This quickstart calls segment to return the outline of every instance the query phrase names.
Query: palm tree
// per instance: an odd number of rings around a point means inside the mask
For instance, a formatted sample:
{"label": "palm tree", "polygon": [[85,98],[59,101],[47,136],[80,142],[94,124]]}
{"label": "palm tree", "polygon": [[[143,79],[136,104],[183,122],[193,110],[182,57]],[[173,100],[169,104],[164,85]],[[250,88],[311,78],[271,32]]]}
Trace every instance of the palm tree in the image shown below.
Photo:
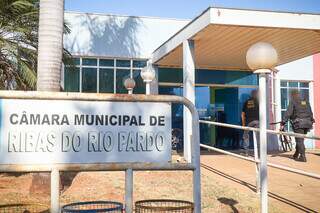
{"label": "palm tree", "polygon": [[[37,78],[37,63],[38,41],[39,19],[39,0],[0,0],[0,89],[36,90]],[[72,64],[71,56],[65,49],[63,52],[63,59],[64,63]],[[52,55],[46,55],[50,59],[40,60],[42,71],[51,71],[51,69],[43,68],[43,63],[53,60]],[[55,41],[46,36],[45,32],[49,29],[45,26],[47,28],[41,28],[43,37],[42,40],[49,39],[46,41]],[[59,45],[54,47],[54,50],[49,52],[56,51],[56,53],[61,53],[61,46]],[[65,24],[63,29],[65,33],[70,33],[69,27]],[[53,19],[50,19],[46,25],[51,25]],[[54,4],[57,4],[58,0],[53,0]],[[42,41],[42,46],[45,48],[47,47]],[[48,84],[46,83],[40,83],[44,81],[43,79],[39,84]],[[44,48],[45,53],[50,51],[45,50]],[[55,34],[55,30],[51,31]],[[57,69],[54,73],[58,73]],[[59,81],[61,79],[55,78]],[[45,18],[47,16],[41,16]],[[59,22],[62,19],[61,16]],[[62,45],[62,42],[58,43]],[[41,53],[43,56],[43,51]]]}
{"label": "palm tree", "polygon": [[36,64],[37,44],[37,29],[38,11],[34,0],[1,0],[0,3],[0,89],[31,89],[35,88],[36,82],[36,73],[35,68]]}
{"label": "palm tree", "polygon": [[64,9],[64,0],[40,0],[39,34],[38,57],[38,69],[37,90],[42,91],[60,91],[60,71],[62,66],[63,44],[63,37]]}

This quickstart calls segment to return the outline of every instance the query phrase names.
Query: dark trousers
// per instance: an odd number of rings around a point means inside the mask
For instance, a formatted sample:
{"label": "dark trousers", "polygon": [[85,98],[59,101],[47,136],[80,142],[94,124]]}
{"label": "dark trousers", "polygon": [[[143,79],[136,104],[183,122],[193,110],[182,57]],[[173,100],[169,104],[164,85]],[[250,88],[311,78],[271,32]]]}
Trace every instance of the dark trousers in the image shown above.
{"label": "dark trousers", "polygon": [[[300,138],[296,137],[295,139],[296,143],[296,154],[300,154],[301,156],[305,157],[305,151],[304,138]],[[309,130],[310,129],[295,129],[294,132],[296,133],[303,134],[307,134]]]}
{"label": "dark trousers", "polygon": [[[249,150],[250,140],[249,132],[251,132],[246,130],[245,130],[243,134],[243,149],[248,150]],[[257,120],[256,120],[249,122],[247,125],[248,127],[259,128],[259,121]],[[255,132],[257,143],[257,147],[258,145],[257,149],[259,150],[259,144],[260,146],[259,139],[259,132]]]}

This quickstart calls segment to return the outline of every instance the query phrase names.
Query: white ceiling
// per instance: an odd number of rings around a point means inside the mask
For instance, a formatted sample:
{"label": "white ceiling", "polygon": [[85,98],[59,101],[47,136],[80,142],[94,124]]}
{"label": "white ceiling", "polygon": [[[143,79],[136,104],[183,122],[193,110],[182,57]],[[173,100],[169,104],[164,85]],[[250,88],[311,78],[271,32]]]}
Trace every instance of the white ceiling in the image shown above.
{"label": "white ceiling", "polygon": [[197,68],[219,69],[232,70],[249,70],[245,60],[246,52],[251,45],[257,42],[262,41],[271,43],[277,50],[279,55],[279,65],[294,61],[301,58],[320,52],[320,15],[286,13],[257,11],[249,11],[229,9],[210,8],[162,45],[153,54],[153,63],[162,66],[182,67],[182,42],[187,39],[192,39],[195,43],[195,59]]}

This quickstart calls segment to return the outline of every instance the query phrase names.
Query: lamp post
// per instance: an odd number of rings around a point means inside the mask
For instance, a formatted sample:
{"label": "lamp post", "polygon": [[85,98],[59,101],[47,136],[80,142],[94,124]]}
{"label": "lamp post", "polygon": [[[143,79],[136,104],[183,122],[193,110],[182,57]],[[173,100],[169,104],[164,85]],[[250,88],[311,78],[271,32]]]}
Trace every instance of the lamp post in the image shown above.
{"label": "lamp post", "polygon": [[124,81],[124,85],[127,90],[128,90],[128,94],[133,94],[133,90],[136,84],[134,79],[132,78],[128,78]]}
{"label": "lamp post", "polygon": [[144,68],[141,70],[141,76],[144,81],[146,84],[146,95],[149,95],[150,93],[150,86],[151,82],[155,79],[155,73],[151,67],[152,65],[151,66],[148,62],[148,65]]}
{"label": "lamp post", "polygon": [[[125,204],[126,202],[125,208],[126,212],[132,213],[133,211],[133,203],[132,205],[133,199],[133,187],[132,189],[133,181],[133,170],[131,169],[127,169],[125,172]],[[132,78],[128,78],[124,81],[124,85],[127,90],[129,95],[133,94],[133,90],[136,84],[134,79]]]}
{"label": "lamp post", "polygon": [[266,95],[267,97],[266,88],[266,83],[267,75],[271,73],[271,69],[277,64],[278,60],[278,56],[277,52],[271,44],[264,42],[258,42],[250,47],[247,52],[246,56],[246,60],[249,67],[255,73],[259,75],[259,116],[260,138],[260,167],[259,171],[260,177],[260,187],[261,191],[260,196],[260,203],[261,213],[268,213],[268,194],[267,171],[267,134],[266,130],[267,126],[267,121],[266,114],[267,116],[266,101]]}

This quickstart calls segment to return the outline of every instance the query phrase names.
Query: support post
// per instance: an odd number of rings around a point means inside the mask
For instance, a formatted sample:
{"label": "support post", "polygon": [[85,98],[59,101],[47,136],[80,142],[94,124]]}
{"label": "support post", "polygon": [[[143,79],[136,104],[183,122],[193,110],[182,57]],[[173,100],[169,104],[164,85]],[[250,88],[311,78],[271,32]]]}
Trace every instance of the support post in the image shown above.
{"label": "support post", "polygon": [[260,163],[256,161],[260,161],[259,160],[258,143],[256,135],[257,134],[254,130],[253,132],[254,149],[254,158],[256,162],[255,165],[256,163],[256,193],[259,194],[261,193],[260,182]]}
{"label": "support post", "polygon": [[266,109],[267,103],[266,104],[267,96],[267,86],[266,84],[267,76],[271,71],[268,69],[260,69],[254,72],[258,74],[259,74],[259,116],[260,138],[260,185],[261,189],[260,198],[261,213],[267,213],[268,211],[268,192],[267,171],[267,116],[267,107]]}
{"label": "support post", "polygon": [[155,79],[151,82],[150,89],[150,94],[154,95],[158,95],[159,91],[158,84],[159,86],[158,79],[158,67],[156,65],[152,65],[152,69],[155,74]]}
{"label": "support post", "polygon": [[199,116],[195,108],[195,106],[192,110],[189,106],[190,113],[191,112],[192,120],[192,136],[191,151],[192,159],[191,157],[191,162],[193,165],[195,169],[193,171],[193,192],[194,208],[194,212],[197,213],[201,213],[201,182],[200,161],[200,144],[199,123]]}
{"label": "support post", "polygon": [[[193,103],[194,105],[195,103],[195,70],[194,47],[194,41],[192,40],[185,40],[183,43],[183,96]],[[191,114],[185,106],[184,109],[183,113],[184,119],[183,118],[184,137],[184,158],[185,158],[187,162],[191,162],[191,151],[190,147],[191,147],[192,118]]]}
{"label": "support post", "polygon": [[148,82],[146,84],[146,95],[150,95],[150,90],[151,92],[150,85],[152,83]]}
{"label": "support post", "polygon": [[60,179],[59,170],[55,168],[53,168],[51,172],[51,207],[51,211],[49,212],[56,213],[60,213],[59,191],[60,187]]}
{"label": "support post", "polygon": [[[316,100],[314,97],[315,93],[314,88],[314,81],[310,81],[312,82],[309,82],[309,92],[310,96],[309,98],[312,111],[315,112],[316,108],[315,110],[315,105],[314,101]],[[313,140],[311,141],[312,145],[312,149],[316,149],[317,148],[316,144],[317,146],[317,141],[315,140]],[[315,135],[316,134],[315,129],[314,127],[310,132],[311,135]]]}
{"label": "support post", "polygon": [[131,169],[127,169],[125,172],[125,212],[128,213],[132,213],[133,211],[133,170]]}
{"label": "support post", "polygon": [[[274,71],[274,99],[275,105],[274,103],[275,118],[275,122],[277,122],[281,121],[281,91],[280,84],[281,84],[279,76],[278,71]],[[279,130],[280,128],[280,124],[278,124],[275,126],[275,130]]]}

